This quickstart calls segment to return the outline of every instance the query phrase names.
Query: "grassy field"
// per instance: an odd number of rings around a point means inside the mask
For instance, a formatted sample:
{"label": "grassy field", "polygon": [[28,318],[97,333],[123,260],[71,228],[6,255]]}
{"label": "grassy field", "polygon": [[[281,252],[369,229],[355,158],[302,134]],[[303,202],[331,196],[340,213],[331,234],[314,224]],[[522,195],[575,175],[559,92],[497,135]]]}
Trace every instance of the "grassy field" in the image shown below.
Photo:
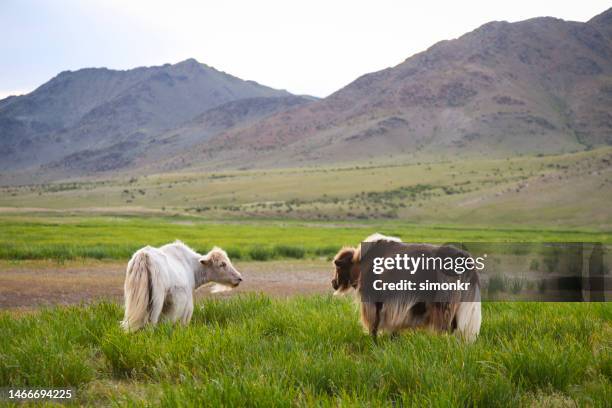
{"label": "grassy field", "polygon": [[122,309],[114,304],[103,303],[91,306],[50,309],[17,318],[5,313],[0,316],[0,384],[16,387],[35,386],[76,387],[77,403],[99,405],[145,403],[164,406],[291,406],[383,405],[428,406],[607,406],[612,398],[612,307],[607,304],[583,304],[489,303],[484,305],[484,323],[480,338],[473,345],[464,344],[453,336],[436,336],[423,332],[408,332],[396,339],[383,337],[377,346],[361,330],[354,301],[326,296],[296,297],[284,301],[251,294],[227,300],[208,300],[198,305],[191,325],[187,327],[163,325],[132,335],[123,334],[118,327]]}
{"label": "grassy field", "polygon": [[482,228],[463,226],[427,226],[398,221],[311,222],[290,220],[275,220],[247,221],[243,220],[207,221],[198,217],[77,216],[40,214],[14,215],[0,215],[0,259],[12,260],[33,259],[46,259],[63,260],[79,258],[110,259],[127,259],[137,249],[145,245],[159,245],[179,239],[196,249],[203,252],[215,245],[221,246],[235,259],[265,260],[283,258],[330,257],[343,245],[355,245],[373,232],[379,232],[400,237],[408,242],[488,241],[493,242],[612,242],[611,234],[594,230],[577,230],[509,228]]}
{"label": "grassy field", "polygon": [[[128,336],[119,330],[122,308],[113,303],[51,308],[32,312],[0,312],[0,386],[76,386],[79,405],[146,404],[169,406],[290,406],[384,405],[425,406],[608,406],[612,396],[612,306],[606,304],[485,303],[482,336],[469,346],[452,337],[412,331],[396,339],[385,338],[376,346],[361,330],[354,302],[321,295],[274,298],[253,294],[224,299],[208,299],[198,304],[190,327],[161,326]],[[13,284],[21,284],[25,275],[41,280],[44,291],[53,280],[48,276],[78,261],[80,273],[90,273],[87,267],[104,260],[90,272],[108,279],[106,265],[124,263],[135,250],[145,245],[159,245],[180,239],[202,253],[214,245],[222,246],[234,260],[265,261],[276,259],[330,258],[342,245],[355,245],[374,231],[397,236],[408,242],[612,242],[612,213],[610,207],[612,147],[568,155],[422,163],[370,163],[365,166],[167,174],[111,179],[84,179],[60,183],[0,188],[0,276],[12,267]],[[95,282],[88,289],[77,273],[66,273],[79,292],[116,293],[121,284],[113,280],[111,291]],[[67,294],[56,287],[53,302],[65,300]],[[28,264],[45,263],[44,274]],[[25,291],[19,305],[32,300]],[[270,276],[287,268],[274,266]],[[275,262],[251,262],[265,267]],[[14,296],[10,288],[2,296]]]}
{"label": "grassy field", "polygon": [[591,151],[553,156],[522,156],[505,159],[458,159],[452,161],[391,163],[377,162],[356,166],[211,172],[174,173],[106,179],[84,179],[48,184],[6,187],[0,187],[0,208],[41,208],[64,212],[68,210],[92,212],[101,211],[199,215],[208,219],[243,218],[258,219],[331,220],[380,220],[391,219],[420,223],[438,223],[484,226],[494,225],[539,227],[612,229],[612,213],[608,204],[612,183],[612,148],[602,148]]}

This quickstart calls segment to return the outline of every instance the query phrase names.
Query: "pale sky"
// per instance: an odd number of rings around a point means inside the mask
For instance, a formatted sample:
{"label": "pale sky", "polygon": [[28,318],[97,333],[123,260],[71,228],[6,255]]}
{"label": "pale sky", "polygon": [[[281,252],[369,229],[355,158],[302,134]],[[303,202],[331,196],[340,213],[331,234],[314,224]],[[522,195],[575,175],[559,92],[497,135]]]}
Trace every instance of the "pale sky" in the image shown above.
{"label": "pale sky", "polygon": [[517,21],[538,16],[551,16],[573,21],[585,21],[611,7],[609,0],[563,1],[518,0],[510,1],[415,1],[381,0],[374,1],[306,0],[197,1],[179,0],[0,0],[0,97],[30,92],[60,72],[88,67],[104,67],[119,69],[174,63],[192,58],[234,75],[295,93],[324,97],[364,74],[395,65],[441,40],[455,38],[491,20]]}

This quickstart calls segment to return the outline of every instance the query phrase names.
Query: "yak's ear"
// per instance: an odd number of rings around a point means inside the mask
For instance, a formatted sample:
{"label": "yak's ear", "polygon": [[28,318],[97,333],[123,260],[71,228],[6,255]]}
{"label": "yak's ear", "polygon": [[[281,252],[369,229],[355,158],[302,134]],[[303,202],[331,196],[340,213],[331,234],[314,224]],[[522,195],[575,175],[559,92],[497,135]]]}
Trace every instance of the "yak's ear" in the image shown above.
{"label": "yak's ear", "polygon": [[203,255],[199,260],[199,262],[203,265],[208,266],[211,264],[212,260],[210,256],[208,255]]}
{"label": "yak's ear", "polygon": [[334,260],[334,264],[339,267],[351,264],[354,256],[355,250],[351,248],[347,248],[349,249],[344,249],[339,253],[338,254]]}

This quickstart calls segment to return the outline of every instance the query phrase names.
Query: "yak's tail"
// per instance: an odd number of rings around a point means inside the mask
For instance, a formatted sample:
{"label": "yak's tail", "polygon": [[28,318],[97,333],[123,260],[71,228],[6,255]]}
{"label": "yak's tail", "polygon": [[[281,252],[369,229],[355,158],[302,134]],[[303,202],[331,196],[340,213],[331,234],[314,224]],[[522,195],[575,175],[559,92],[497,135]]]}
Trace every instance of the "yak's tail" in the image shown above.
{"label": "yak's tail", "polygon": [[140,329],[148,323],[157,323],[164,302],[163,295],[163,285],[160,279],[160,274],[154,262],[152,263],[145,247],[134,255],[128,264],[124,286],[125,306],[125,315],[121,325],[124,330],[130,332],[136,331]]}
{"label": "yak's tail", "polygon": [[473,342],[477,337],[479,333],[482,319],[481,312],[481,304],[479,300],[474,302],[464,302],[460,303],[456,316],[457,331],[462,338],[469,342]]}

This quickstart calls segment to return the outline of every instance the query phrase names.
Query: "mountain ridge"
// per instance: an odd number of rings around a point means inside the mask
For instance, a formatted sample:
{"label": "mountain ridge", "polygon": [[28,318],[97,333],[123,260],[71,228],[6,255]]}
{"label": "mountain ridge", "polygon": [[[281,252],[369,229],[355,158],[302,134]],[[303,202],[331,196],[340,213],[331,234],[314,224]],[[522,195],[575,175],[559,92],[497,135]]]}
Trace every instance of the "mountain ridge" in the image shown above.
{"label": "mountain ridge", "polygon": [[307,165],[400,156],[417,160],[419,155],[438,156],[450,155],[499,156],[573,152],[612,144],[612,7],[583,23],[542,16],[518,22],[491,21],[455,39],[441,41],[391,67],[362,76],[323,99],[295,95],[238,78],[191,59],[178,63],[120,71],[98,68],[62,72],[30,94],[0,100],[0,171],[24,170],[56,178],[141,169],[163,171],[197,167],[232,168]]}
{"label": "mountain ridge", "polygon": [[[567,21],[550,17],[540,17],[513,23],[490,22],[455,39],[442,41],[408,58],[396,66],[362,76],[323,100],[267,118],[247,129],[226,132],[217,136],[201,149],[204,155],[225,156],[226,162],[243,154],[259,154],[253,161],[270,162],[302,160],[307,163],[340,160],[342,152],[352,150],[352,159],[419,151],[460,151],[476,154],[487,154],[494,151],[504,154],[542,153],[572,151],[612,144],[612,42],[603,31],[609,26],[611,9],[585,23]],[[384,126],[386,119],[392,119],[393,127]]]}
{"label": "mountain ridge", "polygon": [[28,95],[7,98],[0,102],[0,127],[2,134],[0,141],[0,155],[5,170],[46,164],[83,151],[102,149],[129,141],[145,143],[150,138],[180,125],[205,111],[231,101],[253,97],[290,96],[287,91],[274,89],[261,85],[254,81],[245,81],[200,63],[192,58],[179,63],[117,71],[104,68],[87,68],[75,71],[63,71]]}

